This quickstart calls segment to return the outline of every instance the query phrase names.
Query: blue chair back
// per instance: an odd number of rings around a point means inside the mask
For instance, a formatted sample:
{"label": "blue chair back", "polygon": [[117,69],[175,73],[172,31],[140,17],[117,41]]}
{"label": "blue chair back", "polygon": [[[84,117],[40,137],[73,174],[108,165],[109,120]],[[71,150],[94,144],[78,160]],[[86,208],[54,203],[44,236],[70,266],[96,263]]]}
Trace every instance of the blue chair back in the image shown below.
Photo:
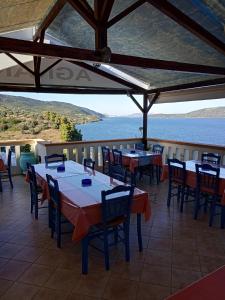
{"label": "blue chair back", "polygon": [[61,210],[59,191],[58,181],[51,176],[52,175],[46,174],[47,181],[49,194],[50,196],[50,200],[54,205],[54,206],[58,212],[59,211]]}
{"label": "blue chair back", "polygon": [[85,158],[83,162],[84,167],[87,167],[92,169],[93,171],[95,167],[95,161],[94,161],[90,158]]}
{"label": "blue chair back", "polygon": [[107,147],[103,146],[102,149],[102,155],[103,163],[108,162],[110,162],[110,149]]}
{"label": "blue chair back", "polygon": [[110,165],[109,172],[109,176],[113,178],[123,182],[125,183],[126,181],[126,172],[124,168],[120,165]]}
{"label": "blue chair back", "polygon": [[114,149],[112,150],[113,156],[113,164],[118,165],[122,165],[122,152],[120,150]]}
{"label": "blue chair back", "polygon": [[213,194],[218,194],[219,182],[220,168],[218,168],[208,164],[196,164],[197,183],[196,184],[199,191],[207,192]]}
{"label": "blue chair back", "polygon": [[51,155],[45,156],[45,164],[54,163],[60,162],[64,163],[66,159],[66,156],[63,154],[53,154]]}
{"label": "blue chair back", "polygon": [[201,161],[204,163],[209,163],[213,164],[220,165],[221,157],[220,155],[213,153],[203,153],[201,157]]}
{"label": "blue chair back", "polygon": [[144,151],[145,149],[145,145],[142,143],[136,143],[135,145],[135,149]]}
{"label": "blue chair back", "polygon": [[118,186],[110,190],[101,192],[102,204],[102,212],[103,224],[105,225],[109,222],[114,220],[119,217],[124,217],[124,221],[129,221],[130,217],[130,210],[132,198],[133,198],[134,188],[133,186]]}
{"label": "blue chair back", "polygon": [[29,180],[31,195],[34,198],[32,199],[36,199],[38,196],[38,190],[36,176],[35,170],[34,166],[29,163],[27,163],[27,172]]}
{"label": "blue chair back", "polygon": [[163,154],[164,146],[162,146],[158,144],[154,144],[152,150],[154,153]]}
{"label": "blue chair back", "polygon": [[184,185],[186,180],[186,163],[181,161],[177,159],[168,159],[168,163],[169,177],[169,181],[171,182],[175,182]]}

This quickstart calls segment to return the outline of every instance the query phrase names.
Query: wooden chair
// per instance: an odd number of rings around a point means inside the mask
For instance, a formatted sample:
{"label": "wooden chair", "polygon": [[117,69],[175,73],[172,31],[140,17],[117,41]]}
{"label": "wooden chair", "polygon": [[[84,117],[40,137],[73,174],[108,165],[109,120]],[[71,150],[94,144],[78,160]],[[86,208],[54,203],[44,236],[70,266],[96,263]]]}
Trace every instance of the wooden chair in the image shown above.
{"label": "wooden chair", "polygon": [[37,183],[36,175],[34,166],[33,166],[29,163],[27,163],[27,171],[29,182],[30,187],[31,205],[31,212],[32,214],[34,209],[35,215],[35,219],[38,219],[38,213],[39,209],[46,208],[48,207],[46,206],[40,206],[41,200],[42,189]]}
{"label": "wooden chair", "polygon": [[83,162],[84,167],[87,167],[92,169],[93,171],[95,168],[95,161],[94,161],[90,158],[85,158]]}
{"label": "wooden chair", "polygon": [[71,233],[71,231],[67,232],[62,232],[62,224],[69,223],[69,221],[62,215],[61,210],[61,203],[59,195],[59,190],[58,181],[54,179],[51,175],[46,174],[47,181],[50,198],[49,201],[49,223],[51,230],[51,237],[53,238],[55,233],[56,233],[57,245],[58,248],[61,248],[61,237],[62,233]]}
{"label": "wooden chair", "polygon": [[11,188],[13,189],[13,184],[11,171],[11,167],[12,153],[11,149],[9,149],[7,159],[7,166],[6,164],[5,169],[4,171],[0,171],[1,181],[9,180]]}
{"label": "wooden chair", "polygon": [[[133,196],[134,188],[130,186],[118,186],[110,190],[106,191],[102,191],[101,195],[102,199],[102,222],[96,226],[93,226],[86,237],[83,238],[82,243],[82,274],[88,274],[88,248],[90,241],[97,238],[103,241],[104,249],[103,251],[105,259],[105,267],[108,271],[110,267],[109,260],[109,247],[116,244],[120,242],[124,243],[125,247],[125,257],[126,261],[130,261],[129,235],[130,219],[130,210],[132,198]],[[109,243],[109,236],[114,234],[114,242]],[[120,235],[120,232],[123,232],[123,235]],[[95,250],[97,248],[94,246]],[[101,252],[103,250],[99,249]]]}
{"label": "wooden chair", "polygon": [[214,164],[216,165],[220,165],[221,157],[220,155],[213,153],[203,153],[201,157],[201,161],[204,163]]}
{"label": "wooden chair", "polygon": [[103,146],[102,149],[102,153],[103,169],[103,173],[108,175],[109,173],[109,167],[111,162],[110,157],[110,149],[107,147]]}
{"label": "wooden chair", "polygon": [[56,163],[60,162],[64,163],[66,161],[66,157],[65,154],[53,154],[51,155],[45,156],[45,163],[46,165],[52,163]]}
{"label": "wooden chair", "polygon": [[209,226],[212,226],[214,218],[216,214],[216,208],[219,207],[221,211],[221,228],[224,228],[225,224],[225,207],[221,205],[219,193],[218,194],[219,188],[219,182],[220,168],[207,164],[196,164],[196,174],[197,178],[196,185],[196,197],[195,202],[194,219],[197,219],[200,208],[204,206],[204,211],[207,212],[208,203],[210,205],[210,209]]}

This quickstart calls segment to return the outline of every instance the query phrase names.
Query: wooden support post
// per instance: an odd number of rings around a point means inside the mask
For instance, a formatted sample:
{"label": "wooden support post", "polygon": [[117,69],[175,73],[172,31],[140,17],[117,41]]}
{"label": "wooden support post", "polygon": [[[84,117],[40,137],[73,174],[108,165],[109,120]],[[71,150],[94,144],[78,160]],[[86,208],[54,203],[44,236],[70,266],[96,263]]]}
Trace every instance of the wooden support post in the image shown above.
{"label": "wooden support post", "polygon": [[143,136],[142,138],[144,146],[145,144],[145,149],[147,149],[147,131],[148,123],[147,125],[148,119],[148,96],[149,95],[145,94],[143,96]]}

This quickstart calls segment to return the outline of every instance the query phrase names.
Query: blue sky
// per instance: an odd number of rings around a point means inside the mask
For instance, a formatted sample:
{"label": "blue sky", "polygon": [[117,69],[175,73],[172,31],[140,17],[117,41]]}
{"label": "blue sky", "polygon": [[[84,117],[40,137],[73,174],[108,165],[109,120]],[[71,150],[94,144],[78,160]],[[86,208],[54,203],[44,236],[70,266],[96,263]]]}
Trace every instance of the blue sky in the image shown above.
{"label": "blue sky", "polygon": [[[71,103],[80,106],[86,107],[105,114],[112,115],[126,115],[140,112],[136,106],[130,98],[125,95],[74,95],[56,94],[22,93],[5,93],[3,94],[15,95],[48,101],[58,101]],[[225,106],[225,99],[220,99],[218,100],[213,100],[195,101],[176,103],[166,104],[162,104],[154,105],[151,110],[152,113],[184,113],[203,108]],[[142,97],[140,95],[138,100],[142,101]],[[138,99],[138,96],[135,97]]]}

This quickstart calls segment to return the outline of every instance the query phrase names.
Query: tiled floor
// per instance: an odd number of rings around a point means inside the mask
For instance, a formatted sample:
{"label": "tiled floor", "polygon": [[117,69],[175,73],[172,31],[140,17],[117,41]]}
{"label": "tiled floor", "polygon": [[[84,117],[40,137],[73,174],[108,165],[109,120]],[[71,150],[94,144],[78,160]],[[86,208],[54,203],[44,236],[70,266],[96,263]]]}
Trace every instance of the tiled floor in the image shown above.
{"label": "tiled floor", "polygon": [[73,244],[70,239],[70,235],[64,235],[62,250],[57,249],[55,241],[51,239],[47,223],[47,212],[42,210],[39,220],[35,221],[29,210],[29,192],[28,185],[24,183],[24,177],[14,177],[15,188],[12,192],[7,183],[2,186],[4,190],[0,197],[0,299],[7,299],[82,299],[120,299],[155,300],[163,299],[167,296],[225,263],[225,230],[221,230],[216,224],[213,228],[208,228],[207,217],[202,215],[196,222],[192,218],[192,205],[185,206],[184,213],[180,214],[176,203],[167,210],[166,203],[166,183],[151,186],[141,183],[142,187],[150,192],[152,203],[152,216],[149,222],[143,224],[143,235],[144,249],[143,253],[138,253],[135,218],[132,219],[131,232],[131,263],[126,263],[123,259],[123,252],[120,246],[111,250],[111,271],[105,271],[103,257],[94,250],[90,250],[90,267],[88,276],[81,275],[81,256],[80,245]]}

